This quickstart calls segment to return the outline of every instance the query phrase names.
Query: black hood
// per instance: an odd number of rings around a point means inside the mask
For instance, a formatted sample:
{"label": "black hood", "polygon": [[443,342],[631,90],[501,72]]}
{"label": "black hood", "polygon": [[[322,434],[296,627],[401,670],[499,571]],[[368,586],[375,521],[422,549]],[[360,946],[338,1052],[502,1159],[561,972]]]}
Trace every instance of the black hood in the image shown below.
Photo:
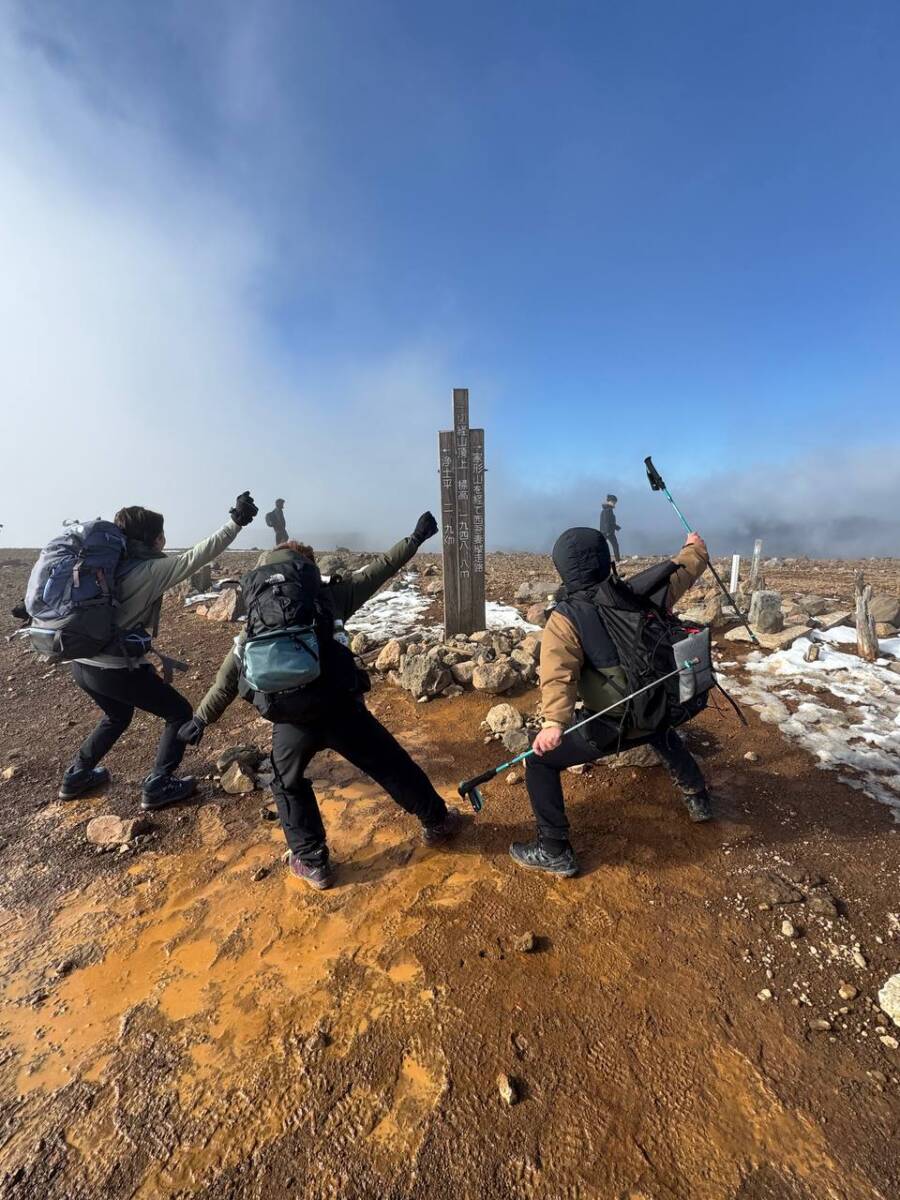
{"label": "black hood", "polygon": [[592,590],[610,576],[610,554],[607,540],[598,530],[583,527],[566,530],[557,540],[552,551],[553,562],[562,580],[568,595],[573,595],[579,592]]}

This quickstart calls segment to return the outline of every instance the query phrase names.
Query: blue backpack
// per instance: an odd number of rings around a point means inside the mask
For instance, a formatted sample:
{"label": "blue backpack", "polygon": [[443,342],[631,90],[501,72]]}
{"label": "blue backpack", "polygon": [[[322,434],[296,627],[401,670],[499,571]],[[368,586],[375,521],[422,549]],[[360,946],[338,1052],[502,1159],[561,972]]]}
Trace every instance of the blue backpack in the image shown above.
{"label": "blue backpack", "polygon": [[130,635],[120,635],[115,628],[116,584],[126,570],[126,539],[123,531],[110,522],[98,520],[68,528],[65,533],[53,539],[41,553],[29,577],[24,603],[32,623],[24,632],[37,656],[52,662],[92,657],[104,651],[141,654],[146,650],[146,635],[140,632],[140,646],[128,646]]}

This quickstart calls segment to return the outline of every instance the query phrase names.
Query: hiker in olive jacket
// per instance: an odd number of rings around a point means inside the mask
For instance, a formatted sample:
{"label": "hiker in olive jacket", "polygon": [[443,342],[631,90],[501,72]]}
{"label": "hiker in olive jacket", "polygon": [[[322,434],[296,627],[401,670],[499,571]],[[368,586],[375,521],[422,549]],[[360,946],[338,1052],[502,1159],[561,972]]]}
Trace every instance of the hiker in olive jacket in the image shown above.
{"label": "hiker in olive jacket", "polygon": [[114,520],[127,538],[125,568],[117,583],[116,629],[136,641],[141,650],[130,658],[121,653],[105,653],[73,661],[72,672],[75,682],[104,713],[102,720],[80,747],[60,786],[59,798],[71,800],[109,781],[109,771],[97,765],[129,726],[136,708],[162,718],[166,722],[153,770],[143,782],[141,807],[146,810],[160,808],[191,795],[196,788],[194,779],[176,779],[173,774],[182,761],[184,748],[177,731],[192,712],[190,702],[156,672],[145,656],[153,637],[157,636],[163,595],[212,561],[235,539],[242,527],[250,523],[258,510],[248,492],[243,492],[230,511],[230,521],[183,554],[165,555],[164,516],[138,505],[120,510]]}
{"label": "hiker in olive jacket", "polygon": [[[344,623],[414,556],[422,542],[438,531],[433,515],[424,513],[413,533],[362,569],[346,577],[335,576],[321,583],[316,602],[317,611],[324,616],[324,633],[319,635],[321,676],[303,688],[295,700],[303,709],[296,715],[277,709],[273,719],[272,762],[275,777],[272,788],[290,854],[290,870],[295,876],[318,890],[330,887],[333,880],[324,827],[312,785],[304,774],[315,753],[330,747],[375,780],[404,809],[420,819],[426,845],[439,845],[455,835],[462,818],[456,809],[449,809],[419,766],[367,709],[362,697],[368,689],[368,677],[355,667],[350,651],[340,645]],[[216,680],[179,736],[196,746],[207,725],[216,722],[239,693],[244,649],[248,635],[244,631],[222,663]],[[314,562],[313,549],[295,541],[262,554],[256,568],[299,561]]]}
{"label": "hiker in olive jacket", "polygon": [[[598,611],[591,603],[584,612],[591,623],[582,633],[567,612],[576,611],[564,603],[550,615],[542,635],[540,657],[541,713],[542,727],[533,744],[534,754],[526,764],[526,784],[539,831],[536,843],[513,843],[510,853],[520,865],[565,876],[577,874],[578,865],[570,840],[560,775],[563,768],[595,761],[621,749],[622,732],[616,719],[601,717],[584,728],[563,738],[563,732],[572,723],[577,701],[582,699],[586,713],[602,711],[626,694],[626,678]],[[601,532],[585,528],[568,530],[558,540],[553,551],[553,561],[561,577],[567,598],[587,598],[611,573],[608,542]],[[701,770],[674,728],[665,728],[639,739],[655,750],[681,790],[692,821],[706,821],[713,815]],[[709,560],[706,545],[694,532],[671,561],[663,605],[670,609],[705,571]],[[596,669],[587,656],[583,639],[588,632],[611,647],[608,667]]]}

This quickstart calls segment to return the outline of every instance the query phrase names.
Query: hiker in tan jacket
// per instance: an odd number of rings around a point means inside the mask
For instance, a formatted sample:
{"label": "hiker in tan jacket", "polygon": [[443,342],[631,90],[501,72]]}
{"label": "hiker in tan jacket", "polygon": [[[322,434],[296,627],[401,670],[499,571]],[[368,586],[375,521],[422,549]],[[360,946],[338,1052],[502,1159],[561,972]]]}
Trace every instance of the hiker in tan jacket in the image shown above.
{"label": "hiker in tan jacket", "polygon": [[[673,727],[663,727],[648,735],[629,730],[624,706],[563,739],[563,731],[571,724],[578,699],[584,702],[585,716],[608,708],[628,692],[626,674],[593,596],[612,573],[607,539],[597,530],[576,527],[561,535],[553,549],[553,560],[563,582],[565,598],[550,615],[542,636],[540,666],[542,728],[533,742],[534,756],[527,760],[526,784],[539,831],[536,843],[513,843],[509,852],[520,865],[564,876],[576,875],[578,866],[570,841],[560,776],[564,768],[594,761],[622,748],[623,741],[629,746],[647,743],[656,751],[682,791],[691,820],[706,821],[713,815],[701,770]],[[662,608],[670,609],[700,577],[708,564],[708,550],[699,535],[691,533],[679,553],[629,581],[637,593]]]}

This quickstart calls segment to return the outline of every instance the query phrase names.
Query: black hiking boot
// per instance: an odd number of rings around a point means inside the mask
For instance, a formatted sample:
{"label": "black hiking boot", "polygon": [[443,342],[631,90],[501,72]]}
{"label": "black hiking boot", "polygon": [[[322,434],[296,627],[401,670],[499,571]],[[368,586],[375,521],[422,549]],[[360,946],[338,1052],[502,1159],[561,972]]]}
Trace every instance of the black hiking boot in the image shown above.
{"label": "black hiking boot", "polygon": [[422,840],[425,845],[432,847],[443,845],[457,836],[466,823],[462,814],[455,808],[448,808],[441,822],[435,825],[423,825],[422,834]]}
{"label": "black hiking boot", "polygon": [[70,800],[96,789],[108,783],[110,778],[107,768],[98,767],[94,768],[70,768],[66,771],[57,796],[62,800]]}
{"label": "black hiking boot", "polygon": [[708,792],[704,790],[694,794],[686,794],[683,798],[690,820],[696,823],[701,823],[713,819],[713,813]]}
{"label": "black hiking boot", "polygon": [[169,775],[150,775],[144,781],[142,787],[141,810],[146,811],[154,811],[184,800],[193,795],[196,790],[196,781],[192,776],[179,779]]}
{"label": "black hiking boot", "polygon": [[289,853],[289,869],[292,875],[316,890],[322,891],[331,888],[334,882],[334,871],[330,861],[327,857],[318,863],[306,863],[296,853]]}
{"label": "black hiking boot", "polygon": [[573,850],[570,846],[557,854],[549,854],[538,841],[534,843],[513,843],[510,847],[510,855],[519,865],[531,870],[539,870],[562,877],[571,877],[577,875],[579,867]]}

